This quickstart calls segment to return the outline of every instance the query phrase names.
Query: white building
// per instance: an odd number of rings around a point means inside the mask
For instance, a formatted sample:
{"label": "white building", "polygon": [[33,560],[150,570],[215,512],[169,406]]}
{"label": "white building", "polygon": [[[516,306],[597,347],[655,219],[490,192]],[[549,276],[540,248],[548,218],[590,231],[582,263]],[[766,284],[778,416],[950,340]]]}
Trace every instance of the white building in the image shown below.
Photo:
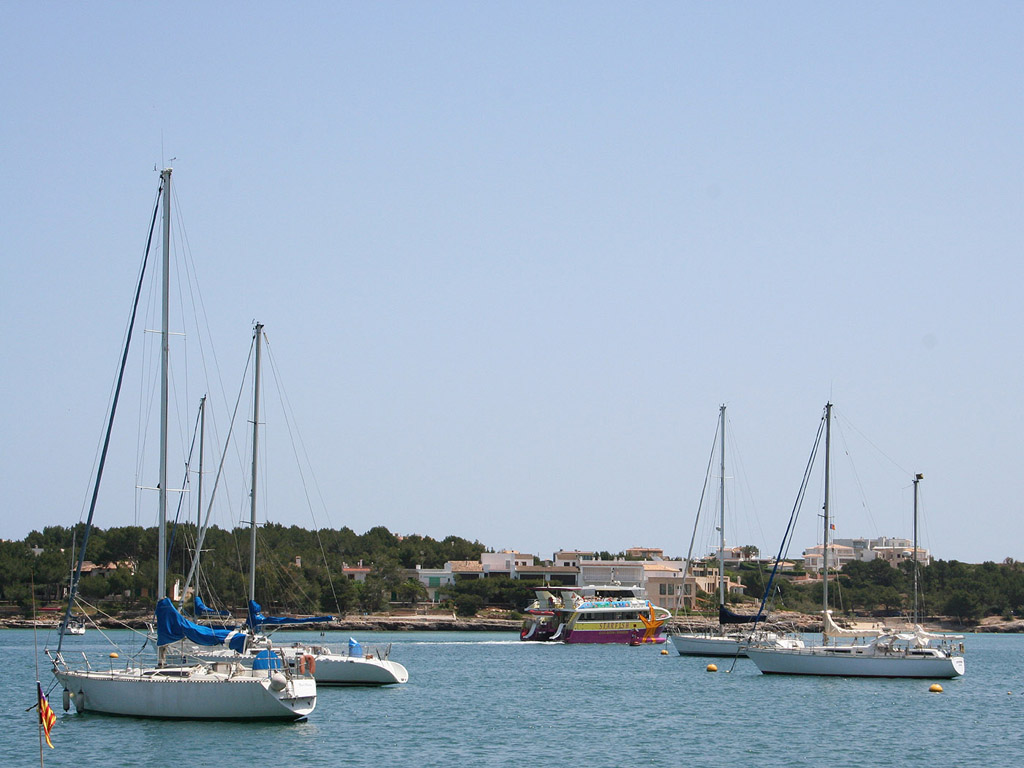
{"label": "white building", "polygon": [[502,550],[504,551],[491,553],[485,552],[480,555],[480,562],[485,572],[501,572],[510,574],[520,567],[533,566],[535,559],[533,555],[521,553],[516,551]]}
{"label": "white building", "polygon": [[[828,553],[829,569],[841,570],[844,565],[857,559],[853,547],[833,543],[829,545]],[[817,545],[803,551],[805,569],[808,571],[821,571],[824,566],[824,545]]]}
{"label": "white building", "polygon": [[[899,562],[913,559],[914,548],[911,540],[901,538],[881,537],[876,539],[861,538],[833,540],[833,544],[852,547],[854,554],[854,559],[860,561],[870,561],[876,559],[883,559],[895,568]],[[930,552],[926,549],[918,547],[917,552],[917,561],[923,565],[929,565],[931,559]]]}

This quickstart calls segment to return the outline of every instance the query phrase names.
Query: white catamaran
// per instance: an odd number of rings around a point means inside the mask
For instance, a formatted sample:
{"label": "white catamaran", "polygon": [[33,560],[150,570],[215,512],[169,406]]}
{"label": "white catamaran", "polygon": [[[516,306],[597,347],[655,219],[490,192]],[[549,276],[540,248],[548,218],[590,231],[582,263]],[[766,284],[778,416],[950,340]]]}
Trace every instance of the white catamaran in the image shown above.
{"label": "white catamaran", "polygon": [[[170,201],[171,169],[161,171],[161,195],[163,218],[160,432],[157,601],[156,610],[158,653],[156,666],[140,667],[130,661],[123,667],[115,668],[116,653],[111,653],[107,669],[90,667],[87,659],[84,668],[72,668],[63,656],[61,646],[49,653],[55,678],[64,689],[64,706],[67,711],[72,700],[77,711],[170,719],[299,719],[311,714],[317,701],[316,682],[311,676],[292,674],[288,669],[251,669],[232,661],[171,665],[166,662],[166,646],[187,639],[201,645],[225,645],[241,649],[245,636],[230,630],[216,630],[196,624],[181,616],[166,595],[167,546],[166,542],[169,349]],[[93,492],[88,520],[64,623],[69,619],[94,513],[135,317],[145,270],[143,266],[125,346]]]}
{"label": "white catamaran", "polygon": [[924,476],[917,474],[914,480],[914,546],[915,588],[913,626],[905,631],[891,629],[873,630],[849,630],[838,627],[833,620],[828,603],[828,586],[830,519],[829,477],[832,403],[827,403],[824,416],[826,442],[824,491],[823,636],[822,644],[796,649],[749,645],[747,654],[764,674],[774,674],[907,678],[952,678],[965,674],[962,636],[927,633],[917,622],[917,497],[918,483]]}

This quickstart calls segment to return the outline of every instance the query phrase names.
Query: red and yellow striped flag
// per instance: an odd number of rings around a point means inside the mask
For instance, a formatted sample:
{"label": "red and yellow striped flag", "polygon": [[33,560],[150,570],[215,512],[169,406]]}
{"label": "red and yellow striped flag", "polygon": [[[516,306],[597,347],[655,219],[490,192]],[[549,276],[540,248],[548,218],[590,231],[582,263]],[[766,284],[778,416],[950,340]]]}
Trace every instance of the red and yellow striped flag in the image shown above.
{"label": "red and yellow striped flag", "polygon": [[50,737],[50,732],[56,720],[56,716],[41,689],[41,684],[37,682],[38,704],[37,706],[40,720],[47,743],[52,750],[53,746]]}

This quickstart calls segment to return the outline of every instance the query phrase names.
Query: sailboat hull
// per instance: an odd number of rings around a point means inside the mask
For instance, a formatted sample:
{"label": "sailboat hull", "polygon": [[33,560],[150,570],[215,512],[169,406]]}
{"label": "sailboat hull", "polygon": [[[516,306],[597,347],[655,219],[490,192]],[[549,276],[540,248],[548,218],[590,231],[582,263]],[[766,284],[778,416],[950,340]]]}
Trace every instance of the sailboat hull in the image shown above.
{"label": "sailboat hull", "polygon": [[[300,659],[313,657],[309,668],[318,685],[338,685],[367,686],[401,684],[408,683],[409,673],[402,664],[370,654],[353,656],[334,652],[323,646],[306,646],[302,644],[275,647],[273,652],[279,654],[288,668],[293,671],[300,669]],[[231,651],[190,648],[187,655],[208,662],[236,662],[250,669],[257,652],[271,646],[257,643],[251,646],[247,653],[241,655]]]}
{"label": "sailboat hull", "polygon": [[746,656],[745,639],[732,636],[698,635],[671,635],[670,640],[679,655],[688,656],[701,656],[724,657]]}
{"label": "sailboat hull", "polygon": [[348,657],[336,654],[329,655],[316,655],[315,660],[315,677],[319,685],[386,685],[407,683],[409,675],[405,667],[399,663],[384,659],[372,659]]}
{"label": "sailboat hull", "polygon": [[311,679],[274,679],[266,674],[227,675],[214,673],[203,667],[175,670],[133,670],[108,672],[55,670],[54,675],[69,693],[77,711],[164,719],[237,720],[296,720],[308,716],[316,706],[316,682]]}
{"label": "sailboat hull", "polygon": [[764,674],[777,674],[860,677],[950,679],[964,674],[964,660],[962,656],[948,656],[944,654],[918,653],[887,655],[872,652],[871,646],[851,647],[824,646],[799,649],[760,649],[752,647],[747,648],[747,655]]}

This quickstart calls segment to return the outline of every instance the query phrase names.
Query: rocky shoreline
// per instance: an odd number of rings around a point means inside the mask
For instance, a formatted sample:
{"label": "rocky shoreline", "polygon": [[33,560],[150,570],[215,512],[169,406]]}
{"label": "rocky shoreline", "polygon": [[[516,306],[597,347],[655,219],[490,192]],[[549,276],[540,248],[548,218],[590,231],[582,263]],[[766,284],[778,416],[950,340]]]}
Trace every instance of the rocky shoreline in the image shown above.
{"label": "rocky shoreline", "polygon": [[[347,617],[343,619],[324,623],[290,626],[287,631],[338,631],[361,632],[388,631],[518,631],[521,625],[520,620],[495,618],[459,618],[451,615],[414,617],[381,615],[375,616]],[[94,619],[95,626],[106,629],[126,628],[146,631],[153,622],[151,618],[122,617]],[[0,629],[56,629],[60,622],[55,619],[11,619],[0,619]]]}
{"label": "rocky shoreline", "polygon": [[[459,618],[451,614],[427,614],[423,615],[378,615],[352,616],[322,624],[290,627],[290,630],[343,631],[358,633],[385,631],[518,631],[521,626],[521,619],[494,617]],[[950,617],[927,617],[922,623],[928,630],[950,632],[1001,633],[1024,633],[1024,620],[1005,620],[999,617],[987,617],[976,625],[967,626]],[[812,615],[795,613],[775,613],[771,625],[775,628],[805,632],[821,632],[821,618]],[[97,626],[108,629],[126,628],[146,630],[152,622],[151,617],[121,616],[94,620]],[[688,617],[674,617],[667,622],[670,631],[699,631],[717,627],[715,618]],[[57,618],[49,618],[36,620],[15,618],[0,619],[0,629],[54,629],[60,624]],[[884,620],[863,618],[852,620],[837,617],[837,623],[846,627],[879,627]]]}

